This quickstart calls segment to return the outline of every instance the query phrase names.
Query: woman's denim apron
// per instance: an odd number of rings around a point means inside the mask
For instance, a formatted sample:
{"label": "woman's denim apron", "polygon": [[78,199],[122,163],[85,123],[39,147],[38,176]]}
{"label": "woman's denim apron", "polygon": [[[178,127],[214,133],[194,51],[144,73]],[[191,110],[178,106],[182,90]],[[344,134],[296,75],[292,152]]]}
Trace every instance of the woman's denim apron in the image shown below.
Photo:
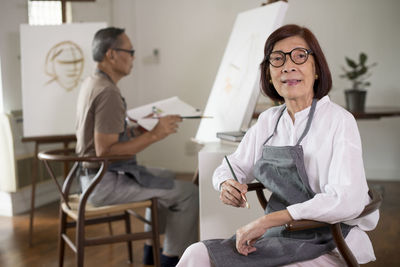
{"label": "woman's denim apron", "polygon": [[[207,247],[212,263],[216,266],[250,266],[279,266],[301,261],[313,259],[318,257],[336,248],[328,227],[310,230],[291,232],[286,231],[283,226],[269,229],[254,245],[258,249],[247,256],[242,255],[237,252],[235,245],[236,240],[235,236],[229,239],[216,239],[203,241]],[[300,144],[309,131],[317,103],[317,99],[314,99],[309,112],[306,128],[295,146],[285,146],[279,147],[266,145],[269,140],[276,134],[279,121],[284,112],[286,107],[283,108],[277,121],[274,131],[265,141],[262,156],[257,162],[254,168],[254,177],[272,192],[265,212],[266,214],[285,209],[287,206],[304,202],[312,198],[315,194],[310,187],[304,164],[304,156],[302,147]],[[346,225],[342,225],[342,231],[345,237],[352,227]]]}

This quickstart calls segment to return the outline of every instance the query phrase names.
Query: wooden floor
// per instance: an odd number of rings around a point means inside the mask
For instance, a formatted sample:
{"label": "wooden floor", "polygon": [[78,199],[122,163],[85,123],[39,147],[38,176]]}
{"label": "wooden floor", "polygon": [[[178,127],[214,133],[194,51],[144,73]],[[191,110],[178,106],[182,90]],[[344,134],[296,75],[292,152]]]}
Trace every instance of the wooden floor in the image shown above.
{"label": "wooden floor", "polygon": [[[33,267],[40,266],[57,266],[57,240],[58,218],[58,203],[53,203],[37,209],[35,219],[34,246],[30,248],[28,245],[28,214],[19,215],[12,217],[0,217],[0,266],[10,266],[14,267],[25,266]],[[380,186],[380,190],[384,192],[384,200],[381,209],[381,218],[377,228],[372,232],[368,233],[372,240],[377,258],[376,262],[370,263],[364,266],[375,267],[383,267],[400,266],[400,252],[398,244],[400,236],[400,182],[371,182],[369,186]],[[132,266],[141,267],[142,252],[143,242],[139,241],[134,242],[134,264],[127,264],[127,250],[125,244],[106,245],[95,247],[90,247],[85,250],[85,266]],[[93,226],[89,229],[88,234],[104,233],[108,234],[108,228],[105,224],[104,226]],[[65,266],[74,266],[74,255],[67,246],[66,251]],[[114,223],[112,229],[116,232],[122,231],[124,228],[122,224]],[[141,230],[143,225],[134,220],[133,225],[133,230]]]}

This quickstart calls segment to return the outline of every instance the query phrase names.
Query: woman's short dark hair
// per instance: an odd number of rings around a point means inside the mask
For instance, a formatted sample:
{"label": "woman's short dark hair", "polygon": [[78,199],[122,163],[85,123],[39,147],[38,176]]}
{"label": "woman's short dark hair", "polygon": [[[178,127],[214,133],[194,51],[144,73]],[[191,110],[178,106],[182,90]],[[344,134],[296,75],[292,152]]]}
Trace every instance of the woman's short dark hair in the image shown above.
{"label": "woman's short dark hair", "polygon": [[315,63],[316,71],[318,78],[314,83],[313,90],[314,88],[314,98],[320,99],[330,91],[332,86],[332,77],[326,60],[321,48],[314,34],[307,28],[292,24],[289,24],[281,27],[274,31],[267,39],[264,50],[264,59],[260,65],[261,69],[261,90],[269,97],[273,100],[281,102],[285,100],[280,96],[271,82],[270,69],[269,71],[270,64],[268,58],[274,47],[277,42],[286,38],[294,36],[299,36],[304,39],[313,53]]}
{"label": "woman's short dark hair", "polygon": [[100,30],[96,32],[92,44],[92,54],[94,61],[99,62],[103,60],[105,55],[109,48],[116,47],[119,45],[119,39],[118,37],[125,32],[125,29],[112,27],[108,27]]}

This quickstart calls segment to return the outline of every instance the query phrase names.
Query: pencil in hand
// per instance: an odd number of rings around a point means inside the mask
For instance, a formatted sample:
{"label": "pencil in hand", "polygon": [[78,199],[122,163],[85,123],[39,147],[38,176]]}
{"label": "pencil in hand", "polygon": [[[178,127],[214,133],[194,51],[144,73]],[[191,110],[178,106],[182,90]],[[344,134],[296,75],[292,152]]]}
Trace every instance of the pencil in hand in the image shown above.
{"label": "pencil in hand", "polygon": [[[224,157],[228,165],[233,177],[234,178],[236,182],[239,182],[235,173],[226,155]],[[250,206],[245,195],[242,192],[241,195],[242,198],[245,202],[246,208],[249,209],[250,207]]]}

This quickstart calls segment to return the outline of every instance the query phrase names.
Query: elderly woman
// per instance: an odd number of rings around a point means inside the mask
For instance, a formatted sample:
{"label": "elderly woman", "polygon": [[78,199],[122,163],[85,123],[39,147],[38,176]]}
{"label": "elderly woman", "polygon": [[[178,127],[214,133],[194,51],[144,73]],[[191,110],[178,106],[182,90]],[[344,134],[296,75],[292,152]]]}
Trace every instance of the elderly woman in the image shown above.
{"label": "elderly woman", "polygon": [[379,216],[378,211],[360,219],[354,220],[369,202],[368,189],[363,166],[361,142],[356,122],[353,116],[340,106],[332,102],[327,94],[331,90],[332,81],[327,62],[317,40],[310,30],[296,25],[287,25],[278,29],[270,35],[265,44],[265,56],[261,66],[261,88],[272,100],[284,102],[281,106],[273,107],[262,113],[257,122],[247,133],[235,152],[229,156],[229,160],[238,178],[239,183],[232,179],[232,175],[225,160],[215,171],[213,179],[215,188],[221,191],[220,196],[223,203],[237,207],[244,207],[245,203],[242,197],[247,191],[247,185],[254,177],[272,191],[266,211],[266,215],[238,229],[235,236],[227,240],[215,239],[196,243],[187,249],[177,266],[291,266],[341,266],[346,265],[335,248],[334,243],[328,229],[308,230],[288,233],[281,226],[292,220],[308,219],[333,223],[345,221],[342,225],[342,231],[348,245],[359,263],[366,263],[375,259],[374,253],[370,240],[364,231],[371,230],[376,226]]}

